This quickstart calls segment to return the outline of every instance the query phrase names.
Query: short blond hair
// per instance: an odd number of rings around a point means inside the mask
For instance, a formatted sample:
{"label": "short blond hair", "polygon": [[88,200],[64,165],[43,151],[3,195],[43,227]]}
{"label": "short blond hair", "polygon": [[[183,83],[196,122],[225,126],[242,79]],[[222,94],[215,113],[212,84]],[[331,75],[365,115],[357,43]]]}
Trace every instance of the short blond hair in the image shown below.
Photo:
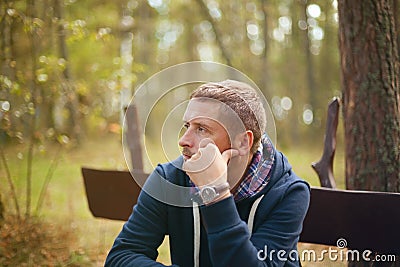
{"label": "short blond hair", "polygon": [[226,80],[219,82],[212,82],[201,85],[191,93],[190,98],[210,98],[222,102],[233,110],[238,116],[242,122],[246,130],[250,130],[253,132],[254,140],[251,152],[254,153],[257,151],[260,141],[266,127],[266,117],[264,108],[261,100],[255,89],[248,84],[234,80]]}

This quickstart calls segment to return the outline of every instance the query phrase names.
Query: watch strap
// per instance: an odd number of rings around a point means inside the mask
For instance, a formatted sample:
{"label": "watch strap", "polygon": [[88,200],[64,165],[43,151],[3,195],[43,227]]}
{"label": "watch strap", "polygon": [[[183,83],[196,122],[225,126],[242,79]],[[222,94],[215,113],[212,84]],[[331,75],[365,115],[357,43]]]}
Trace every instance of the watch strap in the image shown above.
{"label": "watch strap", "polygon": [[[226,190],[230,188],[229,183],[227,182],[221,184],[209,186],[207,185],[200,188],[198,188],[198,192],[193,195],[192,200],[200,204],[206,204],[212,202],[217,198]],[[204,199],[203,194],[206,191],[210,192],[208,191],[211,190],[215,193],[215,194],[213,198],[211,200],[210,198]]]}
{"label": "watch strap", "polygon": [[218,185],[213,186],[217,194],[219,195],[224,191],[227,189],[229,189],[229,184],[230,183],[226,182]]}

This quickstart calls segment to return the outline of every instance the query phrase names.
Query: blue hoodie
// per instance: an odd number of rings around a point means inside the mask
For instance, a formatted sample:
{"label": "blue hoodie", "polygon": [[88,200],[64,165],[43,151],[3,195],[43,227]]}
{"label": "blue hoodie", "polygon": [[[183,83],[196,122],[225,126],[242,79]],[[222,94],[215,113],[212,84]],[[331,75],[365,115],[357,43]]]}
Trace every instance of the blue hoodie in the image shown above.
{"label": "blue hoodie", "polygon": [[[192,202],[186,194],[172,193],[168,186],[172,184],[189,187],[189,177],[176,166],[181,166],[183,161],[181,156],[174,162],[158,165],[154,172],[148,178],[129,219],[116,239],[106,259],[105,266],[164,266],[155,261],[158,255],[157,249],[163,241],[165,235],[169,235],[171,260],[174,266],[215,266],[219,267],[228,266],[299,266],[297,245],[302,228],[302,224],[308,208],[310,195],[309,185],[294,174],[285,156],[280,151],[275,151],[275,160],[272,171],[271,179],[268,184],[262,191],[251,197],[235,202],[232,196],[214,204],[206,206],[202,206],[197,210],[189,205],[177,206],[165,203],[174,203],[178,197],[181,204]],[[171,183],[165,183],[165,179]]]}

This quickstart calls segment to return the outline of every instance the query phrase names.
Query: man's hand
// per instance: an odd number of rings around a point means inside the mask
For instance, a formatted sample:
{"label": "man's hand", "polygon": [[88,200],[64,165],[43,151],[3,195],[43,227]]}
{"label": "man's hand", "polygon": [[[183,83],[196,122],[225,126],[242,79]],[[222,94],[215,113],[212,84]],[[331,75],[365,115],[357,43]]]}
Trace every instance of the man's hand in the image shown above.
{"label": "man's hand", "polygon": [[196,186],[200,188],[206,185],[219,185],[227,182],[227,164],[231,158],[236,156],[240,153],[235,149],[230,149],[226,150],[221,154],[217,146],[210,139],[206,139],[200,142],[200,147],[197,153],[196,153],[189,159],[185,161],[183,165],[183,169],[188,175],[192,181]]}

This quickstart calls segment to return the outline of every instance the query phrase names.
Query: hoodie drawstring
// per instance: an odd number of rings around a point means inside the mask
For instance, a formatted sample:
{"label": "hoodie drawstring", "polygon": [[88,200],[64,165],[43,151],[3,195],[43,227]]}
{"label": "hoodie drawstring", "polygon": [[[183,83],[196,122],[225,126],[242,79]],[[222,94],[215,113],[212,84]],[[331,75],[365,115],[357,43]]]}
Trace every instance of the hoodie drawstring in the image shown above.
{"label": "hoodie drawstring", "polygon": [[[194,202],[193,201],[193,205],[194,233],[194,267],[199,267],[200,251],[200,216],[199,207],[198,203]],[[250,235],[251,235],[253,230],[254,224],[254,220],[255,214],[259,204],[264,196],[265,195],[261,195],[260,197],[256,199],[252,205],[251,209],[249,214],[248,223],[247,223]]]}
{"label": "hoodie drawstring", "polygon": [[250,235],[251,235],[253,231],[254,221],[255,214],[259,204],[264,196],[265,195],[262,195],[258,198],[257,198],[253,204],[249,214],[248,223],[247,223]]}
{"label": "hoodie drawstring", "polygon": [[200,246],[200,216],[198,203],[194,202],[193,201],[193,206],[194,232],[194,267],[199,267]]}

